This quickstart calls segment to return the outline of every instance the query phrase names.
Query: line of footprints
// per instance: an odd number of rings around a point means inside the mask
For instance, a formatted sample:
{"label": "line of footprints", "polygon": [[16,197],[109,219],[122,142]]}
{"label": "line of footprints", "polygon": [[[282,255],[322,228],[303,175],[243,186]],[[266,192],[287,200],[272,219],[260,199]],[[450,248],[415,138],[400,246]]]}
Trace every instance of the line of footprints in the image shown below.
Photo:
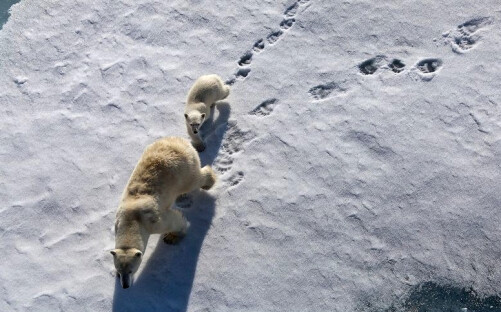
{"label": "line of footprints", "polygon": [[[244,131],[240,129],[235,121],[230,121],[227,126],[220,153],[215,160],[213,168],[223,174],[228,173],[228,175],[222,179],[232,187],[236,186],[244,180],[244,171],[239,171],[233,172],[233,155],[243,151],[243,146],[250,143],[256,135],[251,131]],[[245,79],[251,71],[250,66],[254,55],[260,53],[265,49],[266,45],[273,45],[295,24],[296,20],[295,18],[301,5],[307,4],[310,0],[298,0],[290,6],[284,11],[283,18],[279,25],[279,29],[271,32],[264,38],[259,39],[253,44],[252,48],[243,54],[238,61],[238,68],[236,72],[231,78],[226,81],[226,84],[233,85],[236,81]],[[270,99],[265,101],[255,108],[248,114],[259,116],[266,116],[270,114],[277,103],[277,99]],[[180,196],[176,201],[176,205],[180,208],[187,208],[191,206],[193,202],[192,195]]]}
{"label": "line of footprints", "polygon": [[[467,52],[476,46],[481,38],[478,31],[493,23],[493,17],[478,17],[470,20],[457,26],[457,27],[442,34],[444,44],[450,45],[454,53],[462,54]],[[373,75],[379,70],[390,70],[396,74],[400,74],[406,70],[406,65],[402,60],[394,58],[390,59],[383,55],[379,55],[364,61],[358,65],[359,72],[364,75]],[[438,71],[443,65],[443,61],[439,58],[425,58],[417,62],[410,70],[416,70],[422,80],[429,81],[433,79]],[[348,90],[342,84],[334,82],[327,83],[315,86],[309,89],[308,94],[315,100],[320,100],[325,99],[332,94],[340,94]]]}
{"label": "line of footprints", "polygon": [[226,81],[227,84],[232,85],[238,80],[242,80],[246,78],[251,71],[250,64],[251,66],[252,59],[255,54],[260,53],[266,48],[266,44],[273,45],[295,24],[296,20],[295,18],[301,5],[304,5],[311,0],[298,0],[290,6],[284,11],[282,20],[279,25],[279,29],[271,31],[265,38],[260,38],[253,44],[252,48],[243,54],[238,61],[238,68],[235,74],[233,74],[231,78]]}
{"label": "line of footprints", "polygon": [[[221,146],[220,151],[212,167],[214,169],[223,175],[223,181],[229,183],[230,187],[234,187],[241,183],[244,179],[244,171],[233,171],[233,160],[234,155],[243,151],[243,147],[251,142],[256,136],[254,132],[250,131],[245,131],[239,128],[235,120],[230,120],[227,125],[221,125],[218,127],[226,127],[226,129]],[[185,209],[191,207],[193,203],[193,194],[186,194],[177,198],[175,204],[178,208]],[[212,131],[217,132],[217,128]]]}
{"label": "line of footprints", "polygon": [[[377,70],[381,68],[385,68],[390,70],[397,74],[402,73],[405,69],[405,64],[402,60],[396,59],[392,59],[391,62],[387,63],[387,57],[384,55],[379,55],[361,63],[358,67],[361,73],[365,75],[371,75],[375,74]],[[431,80],[434,76],[432,73],[436,72],[442,65],[442,60],[437,58],[429,58],[418,61],[415,67],[422,75],[423,80]]]}
{"label": "line of footprints", "polygon": [[[226,83],[232,85],[238,80],[242,80],[246,78],[251,71],[250,67],[254,54],[262,52],[267,44],[273,45],[296,23],[296,16],[301,5],[307,4],[310,0],[298,0],[284,11],[282,20],[279,25],[281,29],[270,32],[267,36],[256,41],[251,49],[245,52],[238,61],[238,69]],[[446,32],[442,34],[444,44],[450,45],[453,52],[460,54],[465,53],[476,46],[481,38],[478,31],[493,23],[493,17],[478,17],[465,22],[459,25],[454,29]],[[358,65],[359,72],[364,75],[373,75],[379,70],[390,70],[396,74],[402,73],[406,71],[406,65],[402,60],[394,58],[390,59],[383,55],[379,55],[364,61]],[[443,61],[439,58],[426,58],[418,61],[410,70],[415,71],[419,74],[422,80],[427,81],[432,80],[443,65]],[[348,88],[342,84],[333,81],[328,83],[315,86],[308,90],[309,95],[315,100],[320,100],[328,98],[332,94],[341,94],[347,91]],[[265,101],[253,110],[249,114],[261,116],[269,115],[276,103],[277,99],[271,99]]]}
{"label": "line of footprints", "polygon": [[[244,172],[240,171],[232,172],[233,162],[233,154],[243,151],[243,145],[248,144],[255,136],[254,132],[241,130],[235,121],[230,121],[224,137],[221,151],[214,163],[214,168],[222,173],[230,173],[224,180],[232,186],[236,186],[244,180]],[[238,61],[238,71],[225,83],[232,85],[238,80],[244,80],[251,71],[250,67],[254,54],[264,51],[266,44],[274,45],[294,24],[298,8],[311,0],[298,0],[284,11],[284,17],[280,24],[280,30],[271,31],[265,39],[261,38],[254,43],[253,48],[242,55]],[[444,44],[450,45],[454,53],[462,54],[467,52],[476,46],[481,38],[478,31],[493,23],[493,19],[489,17],[480,17],[468,21],[459,25],[454,29],[442,34]],[[364,61],[358,65],[359,72],[363,75],[374,75],[380,70],[389,70],[396,74],[406,72],[406,64],[401,60],[395,58],[391,59],[382,54]],[[334,94],[338,95],[347,91],[346,82],[332,82],[315,86],[309,89],[308,93],[315,100],[325,99]],[[443,61],[438,58],[427,58],[418,61],[410,70],[416,70],[423,80],[427,81],[431,80],[443,65]],[[270,115],[279,101],[275,97],[266,100],[249,112],[250,115],[261,117]],[[194,200],[189,195],[177,198],[176,205],[181,208],[187,208],[191,206]]]}

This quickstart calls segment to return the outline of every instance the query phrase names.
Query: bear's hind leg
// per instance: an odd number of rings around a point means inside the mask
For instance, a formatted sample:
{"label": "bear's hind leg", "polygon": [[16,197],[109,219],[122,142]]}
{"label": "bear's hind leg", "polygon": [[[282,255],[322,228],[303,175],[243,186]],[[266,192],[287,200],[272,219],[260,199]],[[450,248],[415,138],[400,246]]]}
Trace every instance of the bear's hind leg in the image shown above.
{"label": "bear's hind leg", "polygon": [[200,188],[201,188],[205,190],[209,190],[215,184],[216,180],[216,175],[212,168],[209,165],[205,166],[201,169],[201,176],[202,176]]}
{"label": "bear's hind leg", "polygon": [[226,85],[223,85],[223,92],[221,100],[227,98],[230,93],[230,87]]}
{"label": "bear's hind leg", "polygon": [[167,244],[177,244],[186,234],[189,227],[189,223],[180,211],[172,209],[168,209],[165,217],[166,219],[166,226],[167,230],[163,237],[163,241]]}

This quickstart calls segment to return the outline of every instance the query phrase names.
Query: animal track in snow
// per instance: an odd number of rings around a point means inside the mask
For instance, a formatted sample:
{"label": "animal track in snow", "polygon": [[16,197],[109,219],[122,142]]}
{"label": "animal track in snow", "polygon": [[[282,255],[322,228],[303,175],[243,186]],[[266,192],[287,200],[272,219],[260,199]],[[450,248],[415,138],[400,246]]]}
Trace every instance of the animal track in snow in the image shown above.
{"label": "animal track in snow", "polygon": [[420,61],[416,64],[416,68],[420,71],[425,74],[436,72],[442,65],[442,61],[440,59],[430,58],[428,59],[424,59]]}
{"label": "animal track in snow", "polygon": [[225,83],[226,85],[230,85],[230,86],[234,84],[236,82],[236,78],[237,77],[233,76],[232,77],[226,80]]}
{"label": "animal track in snow", "polygon": [[[242,80],[246,78],[250,72],[252,70],[248,67],[240,67],[235,74],[232,75],[232,77],[226,80],[225,83],[226,84],[231,86],[232,85],[238,80]],[[249,65],[250,63],[250,58],[249,60]]]}
{"label": "animal track in snow", "polygon": [[237,80],[241,80],[245,79],[248,75],[250,73],[251,69],[247,67],[241,67],[243,68],[239,68],[235,74],[230,79],[226,80],[225,84],[229,85],[233,85]]}
{"label": "animal track in snow", "polygon": [[280,27],[282,30],[286,30],[293,26],[295,22],[295,18],[288,18],[290,19],[285,19],[280,23]]}
{"label": "animal track in snow", "polygon": [[478,17],[480,18],[475,18],[468,21],[458,26],[458,29],[462,34],[467,35],[471,35],[475,33],[479,30],[493,23],[493,18],[489,17]]}
{"label": "animal track in snow", "polygon": [[381,55],[379,55],[375,57],[367,60],[363,62],[358,66],[361,73],[365,75],[371,75],[375,73],[381,66],[383,61],[385,60],[385,56]]}
{"label": "animal track in snow", "polygon": [[274,98],[267,100],[263,102],[250,112],[249,114],[253,115],[262,116],[266,116],[270,114],[273,110],[278,100]]}
{"label": "animal track in snow", "polygon": [[229,122],[227,131],[225,133],[221,147],[220,153],[216,159],[214,163],[214,168],[218,171],[222,173],[227,171],[231,169],[233,164],[233,155],[238,152],[242,151],[244,145],[255,137],[254,133],[250,131],[244,131],[239,128],[235,122]]}
{"label": "animal track in snow", "polygon": [[239,67],[240,66],[250,65],[251,64],[252,56],[253,56],[252,51],[247,51],[240,59],[238,63]]}
{"label": "animal track in snow", "polygon": [[265,48],[265,44],[267,43],[271,45],[275,44],[285,33],[287,31],[294,25],[296,21],[295,17],[298,11],[300,6],[305,4],[309,2],[309,0],[298,0],[295,2],[285,10],[283,16],[283,20],[279,23],[280,29],[278,30],[274,30],[267,35],[265,39],[261,38],[254,43],[252,49],[244,53],[237,62],[239,67],[236,73],[230,78],[226,82],[227,84],[232,85],[238,80],[244,80],[250,72],[250,69],[248,68],[243,71],[241,67],[247,67],[251,65],[253,54],[262,52]]}
{"label": "animal track in snow", "polygon": [[404,69],[405,65],[401,60],[397,59],[393,59],[392,61],[388,66],[393,72],[398,73],[402,72]]}
{"label": "animal track in snow", "polygon": [[228,183],[229,181],[230,186],[236,186],[242,182],[244,178],[244,174],[242,171],[238,171],[230,176],[227,180]]}
{"label": "animal track in snow", "polygon": [[491,17],[479,17],[481,18],[476,18],[468,21],[458,26],[459,31],[467,35],[472,34],[476,32],[480,29],[488,25],[492,24],[493,20]]}
{"label": "animal track in snow", "polygon": [[470,20],[457,26],[457,28],[449,31],[443,34],[443,36],[446,40],[446,43],[450,44],[453,51],[456,53],[462,54],[475,47],[481,37],[475,33],[493,23],[493,19],[490,17],[478,17]]}
{"label": "animal track in snow", "polygon": [[253,49],[256,52],[261,52],[264,48],[265,46],[264,39],[260,38],[262,39],[257,40],[254,44]]}
{"label": "animal track in snow", "polygon": [[285,13],[284,11],[284,16],[288,17],[292,17],[295,16],[299,7],[299,2],[300,1],[296,2],[286,9]]}
{"label": "animal track in snow", "polygon": [[216,159],[216,160],[213,167],[218,171],[218,172],[223,173],[231,169],[233,164],[233,159],[229,154],[223,153]]}
{"label": "animal track in snow", "polygon": [[235,75],[237,78],[242,77],[244,78],[247,77],[251,70],[250,68],[242,68],[240,69],[239,69]]}
{"label": "animal track in snow", "polygon": [[455,37],[453,42],[450,43],[453,45],[453,51],[457,52],[458,53],[463,53],[468,50],[469,50],[474,47],[477,43],[479,38],[478,36],[463,36],[459,37]]}
{"label": "animal track in snow", "polygon": [[435,58],[427,58],[429,59],[424,59],[418,62],[415,66],[418,70],[419,75],[420,75],[423,80],[428,81],[432,80],[435,76],[437,71],[441,68],[443,63],[441,59]]}
{"label": "animal track in snow", "polygon": [[316,87],[309,88],[311,89],[307,92],[316,100],[321,100],[326,98],[330,95],[335,91],[339,92],[337,93],[342,93],[346,91],[346,89],[341,87],[340,85],[335,82],[328,82],[330,83],[314,86]]}
{"label": "animal track in snow", "polygon": [[273,32],[268,35],[266,39],[267,39],[268,43],[273,44],[283,35],[283,31],[279,30],[274,32]]}

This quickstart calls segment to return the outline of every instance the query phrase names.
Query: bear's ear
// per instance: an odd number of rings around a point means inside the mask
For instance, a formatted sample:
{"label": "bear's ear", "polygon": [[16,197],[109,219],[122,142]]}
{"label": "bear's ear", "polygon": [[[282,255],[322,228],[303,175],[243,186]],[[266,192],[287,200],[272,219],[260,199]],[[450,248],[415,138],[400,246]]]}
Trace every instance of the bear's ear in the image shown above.
{"label": "bear's ear", "polygon": [[201,113],[201,118],[204,119],[206,115],[204,112],[202,115]]}
{"label": "bear's ear", "polygon": [[135,253],[135,257],[136,257],[140,258],[142,256],[142,252],[140,251],[139,251]]}
{"label": "bear's ear", "polygon": [[185,119],[189,118],[188,117],[188,114],[184,114]]}
{"label": "bear's ear", "polygon": [[116,256],[116,251],[115,250],[111,250],[110,253],[114,256]]}

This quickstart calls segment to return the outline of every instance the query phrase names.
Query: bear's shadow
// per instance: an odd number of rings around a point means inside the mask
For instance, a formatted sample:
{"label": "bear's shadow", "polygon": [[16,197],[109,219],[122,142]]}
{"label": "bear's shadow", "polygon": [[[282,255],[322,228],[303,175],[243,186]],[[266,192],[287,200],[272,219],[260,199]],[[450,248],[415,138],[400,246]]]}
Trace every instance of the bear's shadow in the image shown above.
{"label": "bear's shadow", "polygon": [[162,237],[158,240],[155,250],[151,253],[142,270],[129,289],[122,289],[118,278],[116,278],[113,306],[113,311],[117,312],[128,311],[186,311],[196,270],[199,254],[205,237],[210,227],[215,211],[215,198],[205,191],[195,191],[193,195],[194,202],[193,206],[183,211],[190,223],[190,227],[186,236],[176,245],[167,245],[162,241]]}
{"label": "bear's shadow", "polygon": [[[203,152],[199,153],[202,166],[208,165],[212,165],[218,154],[226,131],[231,110],[229,103],[224,101],[219,101],[215,108],[211,108],[211,116],[202,126],[201,131],[203,139],[206,145],[206,148]],[[218,112],[216,120],[214,118],[216,108]]]}
{"label": "bear's shadow", "polygon": [[[215,212],[215,198],[205,191],[193,191],[193,204],[190,208],[181,209],[190,223],[190,227],[186,236],[178,245],[172,246],[164,244],[160,236],[155,249],[146,262],[142,264],[142,270],[136,278],[130,289],[122,289],[118,278],[115,279],[115,289],[113,301],[113,312],[132,311],[186,311],[195,275],[199,255],[206,235],[211,225]],[[212,164],[217,156],[225,133],[230,112],[230,105],[226,102],[219,102],[216,107],[219,113],[214,121],[214,110],[208,121],[203,125],[202,132],[207,146],[204,152],[200,153],[200,158],[203,166]]]}

